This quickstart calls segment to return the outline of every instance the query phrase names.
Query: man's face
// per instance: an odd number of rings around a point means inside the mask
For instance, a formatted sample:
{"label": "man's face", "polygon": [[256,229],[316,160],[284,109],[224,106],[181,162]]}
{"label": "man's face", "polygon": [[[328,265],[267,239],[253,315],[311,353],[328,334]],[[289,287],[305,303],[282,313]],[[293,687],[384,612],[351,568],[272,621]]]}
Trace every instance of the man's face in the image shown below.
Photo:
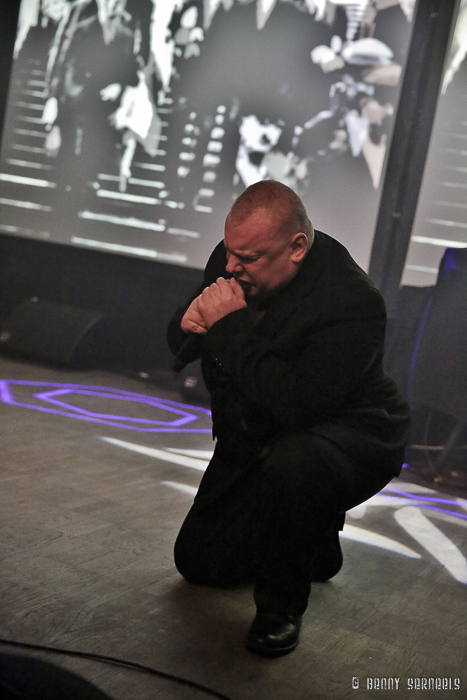
{"label": "man's face", "polygon": [[256,209],[247,219],[236,225],[232,223],[229,215],[226,220],[224,242],[227,254],[227,261],[226,272],[230,274],[238,281],[247,297],[258,299],[270,296],[288,284],[295,275],[298,269],[291,240],[293,236],[286,238],[277,233],[277,220],[272,213],[264,209]]}

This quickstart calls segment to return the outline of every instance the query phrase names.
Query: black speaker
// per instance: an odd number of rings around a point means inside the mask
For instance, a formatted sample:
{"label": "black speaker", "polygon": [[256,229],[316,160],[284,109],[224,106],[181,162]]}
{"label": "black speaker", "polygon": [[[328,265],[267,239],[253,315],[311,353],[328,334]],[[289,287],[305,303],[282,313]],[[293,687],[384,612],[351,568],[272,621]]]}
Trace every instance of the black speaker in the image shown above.
{"label": "black speaker", "polygon": [[43,300],[34,297],[18,305],[6,319],[2,325],[0,333],[0,350],[10,355],[71,368],[88,368],[95,365],[99,354],[99,327],[104,316],[102,313],[65,304]]}
{"label": "black speaker", "polygon": [[413,354],[408,397],[412,404],[426,406],[461,420],[467,423],[467,366],[466,359],[467,337],[467,249],[448,249],[445,253],[441,262],[437,281],[431,302],[420,325],[417,344]]}

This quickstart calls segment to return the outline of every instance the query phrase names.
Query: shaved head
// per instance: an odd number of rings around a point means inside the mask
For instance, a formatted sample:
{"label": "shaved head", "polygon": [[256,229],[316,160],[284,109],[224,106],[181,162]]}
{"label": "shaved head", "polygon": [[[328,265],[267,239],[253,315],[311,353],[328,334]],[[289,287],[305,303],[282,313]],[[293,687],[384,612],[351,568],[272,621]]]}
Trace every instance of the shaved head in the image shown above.
{"label": "shaved head", "polygon": [[256,211],[261,210],[268,212],[274,222],[276,233],[285,238],[298,232],[302,232],[306,235],[310,246],[313,241],[314,234],[313,227],[309,219],[303,203],[296,193],[284,184],[274,180],[264,180],[250,186],[237,198],[230,211],[228,217],[233,225],[240,225]]}
{"label": "shaved head", "polygon": [[313,242],[314,231],[303,204],[294,191],[277,181],[268,180],[256,183],[247,188],[236,200],[225,222],[224,243],[227,255],[226,272],[234,277],[242,288],[247,298],[260,300],[272,295],[290,283],[297,273]]}

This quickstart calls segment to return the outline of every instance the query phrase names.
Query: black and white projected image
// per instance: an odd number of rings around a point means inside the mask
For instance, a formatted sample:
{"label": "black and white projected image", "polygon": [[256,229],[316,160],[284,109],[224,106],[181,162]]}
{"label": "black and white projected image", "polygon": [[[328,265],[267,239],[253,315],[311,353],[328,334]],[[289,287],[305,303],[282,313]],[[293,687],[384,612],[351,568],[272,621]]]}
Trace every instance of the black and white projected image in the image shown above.
{"label": "black and white projected image", "polygon": [[302,197],[316,226],[341,240],[364,268],[368,263],[378,204],[380,182],[410,36],[414,0],[50,0],[22,0],[0,167],[0,232],[138,256],[191,267],[203,267],[212,248],[222,238],[224,218],[234,199],[248,184],[272,177],[294,188]]}

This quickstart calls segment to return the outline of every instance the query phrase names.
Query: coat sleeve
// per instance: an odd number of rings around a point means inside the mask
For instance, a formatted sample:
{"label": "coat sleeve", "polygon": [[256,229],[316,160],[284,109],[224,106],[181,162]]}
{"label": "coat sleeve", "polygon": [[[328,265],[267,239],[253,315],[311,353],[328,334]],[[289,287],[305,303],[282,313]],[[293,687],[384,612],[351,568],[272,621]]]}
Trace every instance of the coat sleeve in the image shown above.
{"label": "coat sleeve", "polygon": [[[169,323],[167,331],[167,341],[170,349],[176,355],[184,344],[188,336],[181,328],[181,321],[186,311],[194,299],[201,294],[204,289],[215,281],[220,276],[225,276],[226,255],[223,241],[216,246],[209,259],[204,272],[203,282],[185,304],[179,308],[177,310]],[[195,350],[193,357],[189,361],[194,361],[200,355],[201,343]]]}
{"label": "coat sleeve", "polygon": [[247,311],[242,309],[225,316],[212,326],[204,338],[204,347],[218,363],[235,386],[266,418],[273,420],[284,429],[306,428],[361,404],[362,396],[376,369],[380,367],[386,320],[384,305],[378,294],[370,294],[364,305],[365,313],[359,300],[354,300],[351,308],[344,308],[340,315],[309,323],[306,307],[297,310],[298,318],[289,319],[288,328],[275,339],[263,338],[255,328]]}

